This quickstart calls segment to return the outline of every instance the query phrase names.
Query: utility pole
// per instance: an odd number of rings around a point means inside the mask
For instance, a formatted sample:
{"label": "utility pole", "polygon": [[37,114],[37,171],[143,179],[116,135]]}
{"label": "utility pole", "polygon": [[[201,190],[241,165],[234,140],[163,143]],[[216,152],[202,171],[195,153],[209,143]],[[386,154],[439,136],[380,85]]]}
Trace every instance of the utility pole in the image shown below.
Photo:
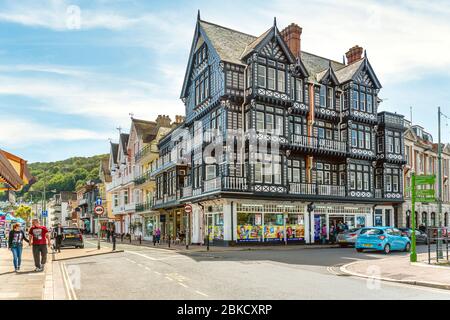
{"label": "utility pole", "polygon": [[441,233],[442,223],[442,167],[442,156],[441,133],[441,109],[442,108],[438,107],[438,219],[439,223],[438,236],[437,247],[438,245],[438,258],[442,259],[443,257]]}
{"label": "utility pole", "polygon": [[413,262],[417,262],[416,241],[416,232],[415,234],[416,226],[415,212],[416,192],[416,181],[415,172],[413,171],[411,175],[411,220],[412,224],[411,226],[412,230],[411,237],[411,246],[410,261]]}

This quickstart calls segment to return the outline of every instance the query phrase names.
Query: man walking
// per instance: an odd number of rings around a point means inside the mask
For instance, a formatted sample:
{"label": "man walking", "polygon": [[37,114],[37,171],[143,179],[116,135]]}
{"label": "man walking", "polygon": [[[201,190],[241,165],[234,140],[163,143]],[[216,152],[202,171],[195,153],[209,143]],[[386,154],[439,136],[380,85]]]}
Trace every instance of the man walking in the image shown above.
{"label": "man walking", "polygon": [[64,236],[63,231],[63,229],[60,223],[59,223],[55,229],[54,232],[54,237],[56,242],[55,245],[55,250],[60,253],[61,252],[61,248],[62,242]]}
{"label": "man walking", "polygon": [[33,256],[35,264],[36,269],[34,270],[37,272],[43,271],[44,269],[47,258],[47,247],[50,247],[51,243],[50,239],[50,235],[47,228],[45,226],[41,226],[38,219],[32,219],[32,226],[29,231],[30,239],[30,243],[32,246]]}

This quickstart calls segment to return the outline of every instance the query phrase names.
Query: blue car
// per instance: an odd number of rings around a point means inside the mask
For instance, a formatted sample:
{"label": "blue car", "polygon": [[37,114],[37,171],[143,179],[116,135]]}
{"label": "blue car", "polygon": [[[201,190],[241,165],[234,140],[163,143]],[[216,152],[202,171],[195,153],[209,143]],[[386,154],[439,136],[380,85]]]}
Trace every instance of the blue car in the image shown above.
{"label": "blue car", "polygon": [[355,247],[358,252],[363,252],[363,250],[368,250],[383,251],[386,255],[392,251],[402,251],[409,252],[411,247],[411,242],[408,236],[402,233],[399,229],[391,227],[367,227],[362,229],[356,241]]}

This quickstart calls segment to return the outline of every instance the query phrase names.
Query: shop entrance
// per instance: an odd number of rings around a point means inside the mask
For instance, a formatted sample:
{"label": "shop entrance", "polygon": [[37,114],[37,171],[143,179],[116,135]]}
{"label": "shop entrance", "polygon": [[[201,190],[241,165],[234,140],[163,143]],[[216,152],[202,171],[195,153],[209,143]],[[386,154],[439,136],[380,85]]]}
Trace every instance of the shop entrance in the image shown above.
{"label": "shop entrance", "polygon": [[[321,232],[321,230],[324,224],[326,224],[326,215],[324,214],[315,214],[314,217],[314,242],[320,242]],[[327,229],[328,231],[328,227],[327,225]]]}

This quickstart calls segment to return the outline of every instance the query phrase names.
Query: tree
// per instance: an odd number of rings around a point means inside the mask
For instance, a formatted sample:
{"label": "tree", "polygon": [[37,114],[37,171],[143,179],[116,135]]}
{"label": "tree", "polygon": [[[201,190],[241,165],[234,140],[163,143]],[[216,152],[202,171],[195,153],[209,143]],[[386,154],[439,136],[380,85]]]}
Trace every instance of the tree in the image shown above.
{"label": "tree", "polygon": [[15,217],[20,218],[26,221],[28,225],[29,221],[30,222],[32,214],[32,208],[29,206],[24,205],[20,205],[14,212]]}

